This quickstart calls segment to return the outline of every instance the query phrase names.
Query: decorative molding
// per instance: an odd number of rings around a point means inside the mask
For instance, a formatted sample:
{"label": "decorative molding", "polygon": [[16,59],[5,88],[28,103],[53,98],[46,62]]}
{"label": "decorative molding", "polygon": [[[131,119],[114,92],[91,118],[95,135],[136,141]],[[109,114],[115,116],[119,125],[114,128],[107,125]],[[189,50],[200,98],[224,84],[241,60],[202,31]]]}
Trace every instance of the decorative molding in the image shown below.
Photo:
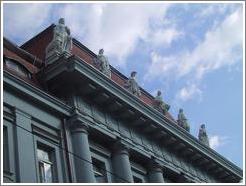
{"label": "decorative molding", "polygon": [[183,130],[181,130],[177,127],[175,122],[174,122],[157,112],[151,107],[147,105],[131,94],[125,89],[109,79],[103,76],[95,69],[91,66],[87,64],[81,59],[76,56],[73,56],[68,59],[67,64],[73,65],[74,71],[81,73],[81,75],[87,77],[108,91],[112,94],[119,98],[138,111],[152,119],[157,125],[160,129],[164,129],[171,133],[177,138],[185,142],[193,148],[198,152],[208,157],[224,168],[229,170],[241,178],[243,174],[242,170],[235,165],[230,162],[223,157],[212,149],[208,147],[201,144],[195,137]]}
{"label": "decorative molding", "polygon": [[70,119],[68,121],[71,132],[72,133],[83,133],[88,134],[89,127],[87,123],[86,124],[82,118],[79,113],[74,113]]}
{"label": "decorative molding", "polygon": [[47,93],[36,87],[13,75],[7,71],[4,70],[3,73],[3,85],[4,89],[9,88],[10,88],[18,92],[18,94],[22,94],[26,96],[30,99],[30,98],[36,102],[40,103],[39,104],[39,106],[48,107],[52,109],[58,113],[67,116],[69,116],[72,109],[73,108],[69,106],[56,98],[55,98]]}
{"label": "decorative molding", "polygon": [[[241,170],[233,164],[211,149],[199,143],[197,139],[186,132],[181,130],[175,126],[173,126],[177,124],[172,121],[159,113],[151,107],[140,101],[137,97],[133,96],[125,89],[109,79],[105,77],[92,67],[84,62],[79,58],[75,56],[71,56],[67,61],[62,61],[62,63],[55,63],[49,67],[45,72],[47,80],[51,79],[60,73],[67,70],[66,64],[69,64],[69,71],[79,73],[82,77],[85,76],[98,84],[116,97],[117,97],[122,101],[128,104],[130,107],[135,109],[143,114],[143,116],[150,118],[158,128],[174,136],[178,139],[184,142],[201,154],[206,156],[229,171],[229,172],[234,174],[238,177],[242,177],[242,170]],[[42,104],[42,106],[51,108],[58,113],[64,116],[71,116],[71,112],[72,108],[59,100],[53,97],[41,90],[13,75],[6,71],[4,71],[4,86],[8,86],[8,87],[20,92],[25,95],[28,96]]]}

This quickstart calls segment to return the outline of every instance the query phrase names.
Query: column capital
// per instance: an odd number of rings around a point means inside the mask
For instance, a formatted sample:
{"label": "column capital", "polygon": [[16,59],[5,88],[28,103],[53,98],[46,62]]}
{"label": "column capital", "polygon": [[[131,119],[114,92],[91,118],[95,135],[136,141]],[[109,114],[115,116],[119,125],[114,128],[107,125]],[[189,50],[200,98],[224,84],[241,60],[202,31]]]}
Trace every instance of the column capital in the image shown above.
{"label": "column capital", "polygon": [[72,133],[75,133],[80,132],[88,134],[89,126],[83,121],[82,120],[78,114],[73,115],[68,121],[69,125],[69,127]]}
{"label": "column capital", "polygon": [[88,130],[89,128],[87,124],[83,123],[75,123],[70,126],[71,133],[84,133],[88,134]]}
{"label": "column capital", "polygon": [[129,149],[130,149],[128,145],[124,143],[123,142],[121,139],[122,138],[116,138],[118,139],[114,142],[113,147],[113,149],[114,153],[119,154],[124,154],[129,155]]}

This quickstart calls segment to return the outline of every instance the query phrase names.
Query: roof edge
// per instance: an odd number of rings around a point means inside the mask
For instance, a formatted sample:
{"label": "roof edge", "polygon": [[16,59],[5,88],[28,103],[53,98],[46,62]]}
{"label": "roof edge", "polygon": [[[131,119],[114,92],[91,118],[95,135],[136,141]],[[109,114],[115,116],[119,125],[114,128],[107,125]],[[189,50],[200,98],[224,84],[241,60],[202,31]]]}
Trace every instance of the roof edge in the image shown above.
{"label": "roof edge", "polygon": [[[74,38],[73,39],[73,43],[81,49],[89,53],[92,57],[96,57],[97,55],[87,47],[81,43],[81,42]],[[128,79],[127,77],[111,65],[110,66],[111,70],[117,74],[115,75],[117,75],[122,78],[126,80]],[[144,89],[141,87],[140,86],[141,91],[147,96],[152,99],[154,99],[154,96],[152,95]]]}
{"label": "roof edge", "polygon": [[22,57],[27,60],[27,62],[33,61],[33,63],[30,63],[37,67],[42,67],[43,63],[42,65],[42,60],[32,54],[21,48],[16,44],[8,39],[4,37],[3,38],[3,47],[4,47],[10,50],[15,52]]}
{"label": "roof edge", "polygon": [[27,45],[35,40],[43,35],[43,33],[47,32],[47,31],[53,27],[55,27],[55,24],[52,24],[49,26],[41,32],[40,32],[36,35],[27,41],[23,43],[20,47],[20,48],[25,49]]}

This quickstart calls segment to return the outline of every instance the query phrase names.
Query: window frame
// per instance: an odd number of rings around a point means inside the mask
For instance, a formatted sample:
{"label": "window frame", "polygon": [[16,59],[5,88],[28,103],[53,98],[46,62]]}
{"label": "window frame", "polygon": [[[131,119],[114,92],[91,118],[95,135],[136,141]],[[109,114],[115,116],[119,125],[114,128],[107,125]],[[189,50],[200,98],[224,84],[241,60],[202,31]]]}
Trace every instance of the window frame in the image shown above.
{"label": "window frame", "polygon": [[[139,183],[146,183],[148,182],[147,177],[147,172],[144,167],[141,166],[133,162],[131,162],[131,166],[132,176],[137,178],[138,179],[142,180],[143,181]],[[138,183],[140,182],[135,182]]]}
{"label": "window frame", "polygon": [[[15,59],[8,57],[4,56],[4,65],[9,69],[18,73],[20,76],[25,77],[29,79],[32,79],[32,74],[25,66]],[[7,64],[8,62],[13,63],[10,65],[14,64],[16,65],[15,68],[14,68]]]}
{"label": "window frame", "polygon": [[10,161],[9,160],[9,147],[8,130],[7,126],[3,125],[3,171],[7,172],[8,171],[10,170],[10,164],[9,166]]}
{"label": "window frame", "polygon": [[36,166],[36,181],[37,179],[38,183],[42,183],[40,180],[39,161],[37,154],[37,151],[39,147],[41,147],[49,149],[49,150],[51,154],[51,159],[53,164],[52,171],[52,176],[53,176],[51,184],[52,183],[63,182],[62,174],[61,169],[62,169],[61,162],[60,150],[59,147],[52,143],[38,136],[34,135],[34,151]]}
{"label": "window frame", "polygon": [[105,167],[106,171],[105,169],[106,180],[107,182],[105,183],[112,183],[113,177],[113,175],[108,172],[112,172],[111,155],[111,153],[104,148],[102,148],[97,145],[90,143],[91,158],[94,159],[95,159],[101,163],[103,163]]}
{"label": "window frame", "polygon": [[[54,171],[55,173],[54,166],[55,166],[54,163],[55,163],[54,160],[55,159],[54,156],[54,149],[51,148],[45,145],[45,147],[42,143],[41,145],[38,141],[37,147],[37,151],[40,150],[41,150],[47,153],[49,157],[49,160],[41,159],[43,158],[38,157],[38,153],[37,152],[37,157],[36,157],[38,162],[39,180],[42,183],[53,183],[55,180],[55,176]],[[46,164],[50,165],[51,168],[52,182],[42,182],[41,180],[45,179],[45,176],[41,176],[44,174],[41,174],[40,169],[40,164],[44,165]],[[48,149],[43,149],[46,148]]]}
{"label": "window frame", "polygon": [[[96,178],[96,174],[98,174],[99,176],[99,174],[103,175],[105,182],[96,182],[99,183],[108,183],[108,177],[106,165],[104,161],[99,160],[96,158],[92,157],[93,169],[94,174],[96,181],[97,179]],[[98,172],[94,169],[95,165],[95,163],[97,163],[103,165],[103,170],[104,168],[103,172],[102,174],[99,170]]]}
{"label": "window frame", "polygon": [[[3,175],[3,182],[8,181],[4,179],[9,179],[7,180],[11,182],[15,182],[16,180],[16,176],[15,171],[16,173],[15,164],[15,154],[14,143],[14,139],[13,126],[15,118],[12,114],[5,110],[5,107],[2,108],[4,109],[3,116],[3,122],[2,129],[0,130],[4,130],[4,126],[6,129],[7,135],[6,133],[7,139],[7,152],[8,156],[7,161],[7,169],[4,170],[4,166],[2,171]],[[3,148],[2,149],[3,151]]]}

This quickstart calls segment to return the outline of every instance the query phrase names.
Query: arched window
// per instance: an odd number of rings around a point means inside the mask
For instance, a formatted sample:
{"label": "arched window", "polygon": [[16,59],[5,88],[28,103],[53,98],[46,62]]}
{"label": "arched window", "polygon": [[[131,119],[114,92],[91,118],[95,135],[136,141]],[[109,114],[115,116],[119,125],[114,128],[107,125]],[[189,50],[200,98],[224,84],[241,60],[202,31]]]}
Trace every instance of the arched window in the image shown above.
{"label": "arched window", "polygon": [[4,64],[5,62],[6,67],[14,71],[15,71],[22,76],[29,78],[31,78],[31,74],[28,69],[21,64],[17,61],[13,59],[5,57],[4,60]]}

